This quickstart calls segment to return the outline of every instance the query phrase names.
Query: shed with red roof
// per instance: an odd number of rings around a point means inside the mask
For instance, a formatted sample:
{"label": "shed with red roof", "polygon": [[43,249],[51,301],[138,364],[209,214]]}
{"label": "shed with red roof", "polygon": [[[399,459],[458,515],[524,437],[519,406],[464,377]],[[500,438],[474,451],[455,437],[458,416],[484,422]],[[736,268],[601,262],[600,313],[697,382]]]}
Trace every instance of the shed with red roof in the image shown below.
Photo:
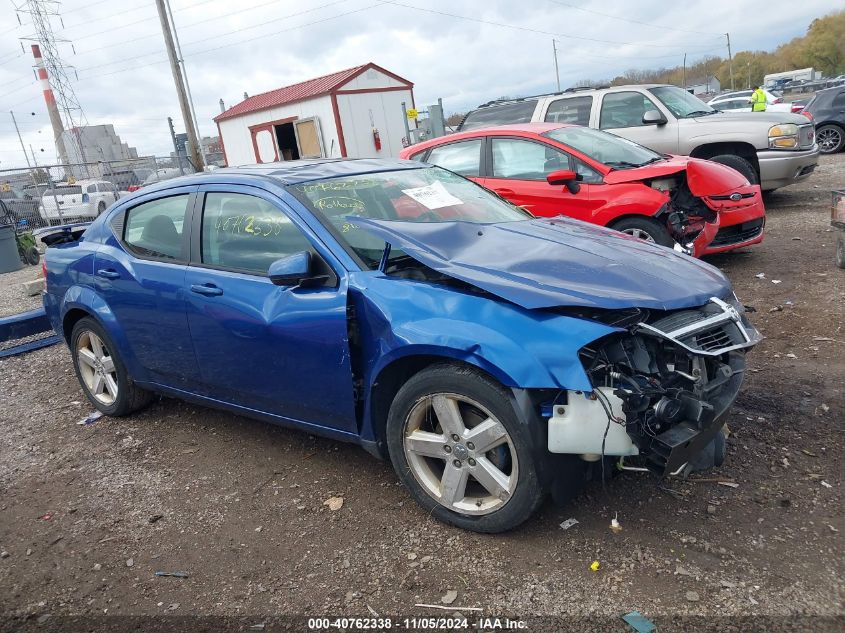
{"label": "shed with red roof", "polygon": [[405,124],[402,103],[409,109],[414,108],[413,83],[373,63],[369,63],[249,97],[219,114],[214,120],[218,126],[227,164],[231,166],[318,157],[397,157],[403,146]]}

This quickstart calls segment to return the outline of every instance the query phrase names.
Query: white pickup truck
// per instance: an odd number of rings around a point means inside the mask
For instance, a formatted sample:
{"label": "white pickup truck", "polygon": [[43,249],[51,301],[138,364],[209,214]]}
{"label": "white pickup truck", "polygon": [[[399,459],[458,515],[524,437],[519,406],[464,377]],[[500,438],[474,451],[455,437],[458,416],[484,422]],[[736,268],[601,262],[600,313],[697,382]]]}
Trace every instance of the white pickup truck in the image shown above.
{"label": "white pickup truck", "polygon": [[767,192],[808,178],[817,165],[819,153],[813,124],[806,116],[784,112],[729,113],[717,111],[685,90],[673,85],[649,84],[597,89],[572,89],[554,94],[489,102],[468,113],[458,128],[459,131],[504,124],[546,121],[577,124],[611,132],[662,153],[684,155],[713,160],[734,168]]}

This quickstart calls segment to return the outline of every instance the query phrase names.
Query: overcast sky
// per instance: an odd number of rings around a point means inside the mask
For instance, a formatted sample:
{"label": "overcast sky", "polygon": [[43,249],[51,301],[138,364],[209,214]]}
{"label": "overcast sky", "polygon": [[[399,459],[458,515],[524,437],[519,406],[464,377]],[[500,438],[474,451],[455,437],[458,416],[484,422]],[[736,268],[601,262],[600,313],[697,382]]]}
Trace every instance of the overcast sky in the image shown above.
{"label": "overcast sky", "polygon": [[[551,39],[557,40],[562,88],[584,79],[612,78],[628,69],[679,65],[687,51],[689,63],[708,54],[726,54],[724,32],[730,32],[733,51],[770,49],[805,32],[811,20],[833,9],[830,0],[773,3],[769,0],[636,0],[416,0],[171,0],[202,135],[217,134],[212,118],[219,112],[219,98],[229,107],[242,100],[245,91],[251,95],[371,61],[413,82],[418,108],[442,98],[447,114],[499,96],[533,94],[556,89]],[[172,149],[166,119],[172,115],[179,133],[183,128],[154,0],[65,0],[59,5],[64,26],[54,17],[55,34],[69,42],[59,45],[66,65],[75,67],[79,80],[69,71],[89,124],[113,123],[121,139],[145,154],[167,155]],[[10,1],[0,0],[0,170],[26,164],[8,112],[15,111],[27,148],[31,143],[41,162],[56,160],[51,131],[39,85],[33,77],[31,54],[22,54],[20,40],[34,34],[28,14],[16,14]]]}

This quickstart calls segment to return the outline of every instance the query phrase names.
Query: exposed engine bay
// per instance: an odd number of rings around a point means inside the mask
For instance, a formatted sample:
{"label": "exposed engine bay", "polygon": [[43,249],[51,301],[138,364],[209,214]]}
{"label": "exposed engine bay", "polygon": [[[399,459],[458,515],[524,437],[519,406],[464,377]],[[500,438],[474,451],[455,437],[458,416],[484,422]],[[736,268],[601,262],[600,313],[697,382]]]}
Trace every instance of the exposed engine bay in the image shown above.
{"label": "exposed engine bay", "polygon": [[626,330],[604,338],[582,349],[580,354],[585,370],[595,388],[592,393],[566,391],[566,404],[555,402],[549,422],[549,451],[557,453],[575,453],[590,461],[609,455],[632,456],[650,470],[661,475],[680,473],[721,432],[722,417],[736,397],[742,382],[745,365],[745,352],[762,338],[743,316],[744,308],[733,297],[730,302],[714,298],[703,307],[669,312],[634,310],[616,314],[616,325]]}
{"label": "exposed engine bay", "polygon": [[705,223],[711,223],[717,221],[717,213],[706,205],[701,198],[694,195],[690,190],[683,172],[669,177],[657,178],[646,182],[649,186],[666,194],[669,199],[657,213],[656,218],[665,223],[671,237],[679,244],[687,250],[691,250],[691,245],[705,227]]}

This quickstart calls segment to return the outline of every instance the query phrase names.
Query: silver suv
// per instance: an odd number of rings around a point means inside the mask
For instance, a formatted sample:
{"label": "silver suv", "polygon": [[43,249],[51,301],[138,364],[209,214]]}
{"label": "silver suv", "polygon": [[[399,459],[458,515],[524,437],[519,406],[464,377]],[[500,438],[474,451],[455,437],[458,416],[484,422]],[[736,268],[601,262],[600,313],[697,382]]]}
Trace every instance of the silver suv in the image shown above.
{"label": "silver suv", "polygon": [[458,129],[462,131],[495,125],[529,122],[565,122],[606,130],[662,153],[686,155],[713,160],[734,168],[765,190],[772,190],[806,179],[817,166],[819,152],[812,123],[805,116],[783,112],[730,113],[717,111],[685,90],[673,85],[650,84],[621,86],[601,89],[570,89],[561,93],[486,103],[467,114]]}

